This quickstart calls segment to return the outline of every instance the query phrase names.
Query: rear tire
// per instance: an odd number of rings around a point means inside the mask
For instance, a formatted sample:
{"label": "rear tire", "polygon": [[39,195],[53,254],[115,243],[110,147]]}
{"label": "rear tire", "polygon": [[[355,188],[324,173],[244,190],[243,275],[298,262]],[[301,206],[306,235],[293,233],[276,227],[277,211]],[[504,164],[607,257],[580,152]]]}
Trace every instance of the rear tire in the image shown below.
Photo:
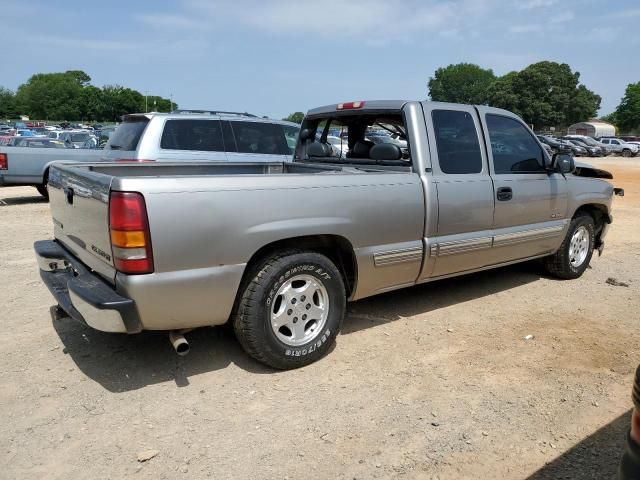
{"label": "rear tire", "polygon": [[578,213],[571,221],[565,238],[556,253],[544,259],[544,263],[546,271],[553,276],[562,279],[575,279],[580,277],[588,267],[593,254],[595,237],[595,225],[593,217],[586,213]]}
{"label": "rear tire", "polygon": [[342,324],[346,306],[346,297],[344,283],[340,273],[334,264],[326,256],[313,252],[290,250],[265,259],[252,270],[243,286],[232,320],[236,336],[247,353],[260,362],[277,369],[294,369],[310,364],[324,356],[333,344]]}

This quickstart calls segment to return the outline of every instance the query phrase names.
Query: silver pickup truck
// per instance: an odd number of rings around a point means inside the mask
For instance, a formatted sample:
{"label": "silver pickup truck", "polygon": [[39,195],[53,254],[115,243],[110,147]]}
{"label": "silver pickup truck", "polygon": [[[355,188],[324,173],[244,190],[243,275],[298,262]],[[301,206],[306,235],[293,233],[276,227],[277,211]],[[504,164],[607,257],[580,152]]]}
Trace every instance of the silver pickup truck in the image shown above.
{"label": "silver pickup truck", "polygon": [[[421,283],[541,257],[549,273],[561,279],[576,279],[586,270],[595,249],[602,253],[605,235],[612,220],[611,207],[613,193],[624,194],[605,180],[612,178],[608,172],[575,163],[572,157],[559,154],[550,159],[523,120],[509,112],[489,107],[414,101],[369,101],[331,105],[309,111],[303,123],[292,162],[207,164],[199,163],[58,165],[51,167],[49,186],[55,240],[36,241],[35,250],[42,278],[58,302],[58,311],[101,331],[135,333],[145,330],[168,330],[178,354],[189,350],[183,334],[191,328],[232,323],[241,344],[252,357],[278,369],[296,368],[314,361],[326,353],[342,326],[346,302]],[[370,128],[386,130],[407,142],[407,148],[365,140]],[[347,154],[332,148],[326,141],[329,131],[339,130],[348,143]]]}

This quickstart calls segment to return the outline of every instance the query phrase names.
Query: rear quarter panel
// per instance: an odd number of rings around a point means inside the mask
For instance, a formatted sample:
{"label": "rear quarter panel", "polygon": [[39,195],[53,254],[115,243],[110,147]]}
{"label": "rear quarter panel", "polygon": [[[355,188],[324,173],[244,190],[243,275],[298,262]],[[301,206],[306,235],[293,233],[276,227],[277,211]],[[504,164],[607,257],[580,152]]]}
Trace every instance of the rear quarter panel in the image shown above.
{"label": "rear quarter panel", "polygon": [[[413,173],[362,173],[364,174],[268,175],[259,176],[247,175],[145,179],[141,178],[122,178],[113,180],[112,190],[139,191],[144,193],[148,212],[154,256],[155,276],[129,277],[122,287],[128,294],[137,289],[136,301],[140,312],[153,311],[162,316],[179,314],[174,305],[187,306],[180,312],[184,324],[195,324],[204,316],[209,324],[224,323],[229,316],[244,268],[253,255],[262,247],[278,240],[309,235],[339,235],[349,241],[354,248],[358,265],[355,299],[400,286],[414,283],[419,273],[422,260],[422,238],[424,227],[424,203],[422,186],[418,175]],[[162,287],[152,295],[139,282],[154,281]],[[226,274],[223,286],[219,273]]]}

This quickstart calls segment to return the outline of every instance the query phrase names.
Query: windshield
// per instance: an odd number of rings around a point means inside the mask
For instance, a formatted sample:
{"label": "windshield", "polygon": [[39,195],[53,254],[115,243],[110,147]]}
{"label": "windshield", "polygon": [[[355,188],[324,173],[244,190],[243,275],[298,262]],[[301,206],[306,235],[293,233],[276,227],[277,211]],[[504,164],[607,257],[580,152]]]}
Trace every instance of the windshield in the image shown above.
{"label": "windshield", "polygon": [[72,133],[71,136],[71,141],[74,142],[83,142],[90,138],[90,134],[86,133]]}

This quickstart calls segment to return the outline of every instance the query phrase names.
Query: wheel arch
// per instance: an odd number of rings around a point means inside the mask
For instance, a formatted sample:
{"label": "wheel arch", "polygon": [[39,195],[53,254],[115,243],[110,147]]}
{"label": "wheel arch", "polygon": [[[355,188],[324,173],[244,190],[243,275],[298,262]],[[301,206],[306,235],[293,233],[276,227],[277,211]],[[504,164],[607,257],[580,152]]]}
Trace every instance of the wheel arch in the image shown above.
{"label": "wheel arch", "polygon": [[580,206],[575,212],[572,218],[574,218],[581,214],[588,214],[593,218],[595,226],[595,249],[599,248],[601,241],[601,237],[605,224],[610,224],[612,220],[607,205],[596,203],[588,203]]}
{"label": "wheel arch", "polygon": [[319,235],[310,235],[286,238],[274,241],[263,246],[253,254],[247,263],[240,285],[240,290],[257,264],[262,260],[277,252],[293,249],[300,250],[313,251],[325,255],[334,263],[342,275],[345,285],[347,299],[356,290],[358,265],[354,249],[350,241],[343,236],[331,234],[321,234]]}

